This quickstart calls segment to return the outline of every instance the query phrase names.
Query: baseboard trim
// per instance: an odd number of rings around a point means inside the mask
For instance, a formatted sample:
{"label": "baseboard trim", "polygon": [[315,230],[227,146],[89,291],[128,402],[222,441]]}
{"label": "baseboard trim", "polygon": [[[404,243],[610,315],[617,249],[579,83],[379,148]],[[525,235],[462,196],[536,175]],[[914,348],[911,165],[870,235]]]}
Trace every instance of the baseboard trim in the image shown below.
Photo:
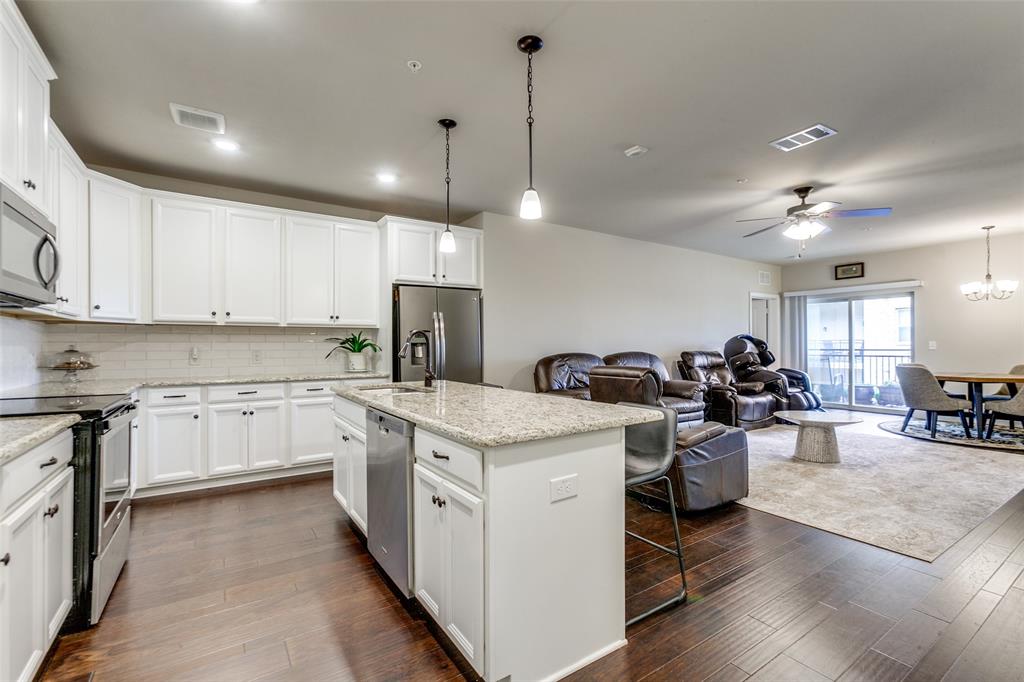
{"label": "baseboard trim", "polygon": [[618,649],[627,645],[628,640],[624,638],[604,647],[596,651],[541,680],[541,682],[554,682],[563,678],[579,670]]}
{"label": "baseboard trim", "polygon": [[290,469],[256,472],[228,477],[202,480],[149,488],[137,489],[132,499],[132,504],[137,506],[149,503],[161,503],[199,497],[212,493],[220,493],[292,483],[309,479],[326,478],[332,473],[333,463],[319,463]]}

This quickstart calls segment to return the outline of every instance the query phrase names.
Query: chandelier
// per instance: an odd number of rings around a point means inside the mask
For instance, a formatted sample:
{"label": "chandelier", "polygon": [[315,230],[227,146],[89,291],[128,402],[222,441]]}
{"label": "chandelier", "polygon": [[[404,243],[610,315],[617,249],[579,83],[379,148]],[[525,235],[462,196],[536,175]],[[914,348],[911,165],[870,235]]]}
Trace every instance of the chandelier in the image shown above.
{"label": "chandelier", "polygon": [[992,299],[1001,300],[1010,298],[1020,283],[1016,280],[1003,279],[994,281],[990,272],[991,249],[990,244],[990,232],[996,226],[986,226],[981,228],[986,232],[986,273],[984,281],[973,281],[960,286],[961,293],[970,301],[979,301]]}

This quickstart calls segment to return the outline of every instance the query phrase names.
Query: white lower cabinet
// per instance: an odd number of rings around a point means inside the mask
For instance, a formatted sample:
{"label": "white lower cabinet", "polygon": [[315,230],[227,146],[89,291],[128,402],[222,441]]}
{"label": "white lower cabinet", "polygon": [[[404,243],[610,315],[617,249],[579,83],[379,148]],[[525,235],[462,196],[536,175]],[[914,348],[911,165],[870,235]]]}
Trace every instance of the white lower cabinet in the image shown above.
{"label": "white lower cabinet", "polygon": [[151,485],[200,479],[201,471],[201,452],[202,440],[199,404],[187,406],[153,407],[148,409],[145,422],[146,437],[145,468],[145,484]]}
{"label": "white lower cabinet", "polygon": [[348,420],[334,416],[334,494],[339,503],[361,530],[365,533],[367,528],[367,457],[365,432],[354,427]]}
{"label": "white lower cabinet", "polygon": [[0,470],[0,479],[5,479],[8,489],[3,492],[13,504],[8,513],[0,514],[0,681],[27,682],[33,679],[46,651],[57,635],[71,606],[74,490],[73,485],[74,470],[66,465],[57,467],[45,479],[36,478],[34,482],[24,475],[25,467],[37,468],[33,457],[53,455],[66,463],[71,458],[72,440],[69,430],[36,448],[10,461],[3,468],[11,467],[12,474]]}
{"label": "white lower cabinet", "polygon": [[207,407],[208,422],[207,433],[207,475],[214,476],[284,466],[289,462],[285,439],[286,428],[284,401],[278,400],[248,403],[230,403],[212,404]]}
{"label": "white lower cabinet", "polygon": [[334,454],[335,438],[335,427],[333,423],[333,392],[321,397],[313,398],[292,399],[290,404],[291,414],[291,464],[303,464],[330,461]]}
{"label": "white lower cabinet", "polygon": [[286,443],[287,417],[284,400],[250,403],[248,407],[248,458],[249,470],[263,469],[286,466],[290,461]]}
{"label": "white lower cabinet", "polygon": [[454,483],[439,476],[420,463],[414,466],[414,576],[416,597],[437,622],[460,651],[478,672],[483,670],[484,612],[484,549],[483,500]]}

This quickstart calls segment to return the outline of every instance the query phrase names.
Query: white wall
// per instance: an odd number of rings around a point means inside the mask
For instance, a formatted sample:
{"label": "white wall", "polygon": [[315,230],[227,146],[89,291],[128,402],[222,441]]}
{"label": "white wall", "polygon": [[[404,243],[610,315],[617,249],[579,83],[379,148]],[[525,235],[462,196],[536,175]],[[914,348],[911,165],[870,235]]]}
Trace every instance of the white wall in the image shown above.
{"label": "white wall", "polygon": [[[603,355],[618,351],[643,350],[662,356],[674,374],[679,352],[690,349],[721,349],[728,337],[749,331],[749,295],[750,291],[777,292],[781,269],[773,266],[547,223],[485,213],[465,223],[484,228],[484,380],[519,390],[533,390],[533,369],[537,359],[556,352],[577,351]],[[773,286],[758,286],[758,270],[771,271]]]}
{"label": "white wall", "polygon": [[44,328],[43,323],[4,316],[0,318],[0,391],[29,385],[39,382],[41,373],[38,369],[43,346]]}
{"label": "white wall", "polygon": [[[1008,300],[999,301],[969,302],[959,291],[960,284],[984,277],[985,255],[984,240],[979,229],[977,238],[967,241],[788,265],[782,269],[782,282],[785,292],[905,280],[923,280],[924,286],[915,291],[915,359],[935,369],[949,370],[1006,371],[1012,366],[1024,362],[1024,289]],[[998,230],[992,235],[992,275],[998,279],[1018,279],[1024,287],[1024,233],[998,235]],[[833,267],[836,263],[865,262],[865,278],[838,282],[833,279]],[[936,341],[936,350],[928,350],[928,341]]]}

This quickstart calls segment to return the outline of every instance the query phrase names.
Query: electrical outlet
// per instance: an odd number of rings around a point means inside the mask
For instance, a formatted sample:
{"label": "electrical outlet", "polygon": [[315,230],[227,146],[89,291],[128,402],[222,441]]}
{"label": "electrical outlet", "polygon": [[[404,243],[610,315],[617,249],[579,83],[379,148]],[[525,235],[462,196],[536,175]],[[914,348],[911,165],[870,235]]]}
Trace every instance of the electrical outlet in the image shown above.
{"label": "electrical outlet", "polygon": [[191,366],[195,366],[199,365],[200,361],[200,352],[198,346],[193,346],[190,350],[188,356],[188,364]]}
{"label": "electrical outlet", "polygon": [[578,474],[572,474],[552,479],[549,481],[550,495],[550,501],[554,502],[578,496]]}
{"label": "electrical outlet", "polygon": [[251,353],[251,364],[256,365],[261,365],[263,362],[263,355],[262,351],[258,350],[253,350]]}

